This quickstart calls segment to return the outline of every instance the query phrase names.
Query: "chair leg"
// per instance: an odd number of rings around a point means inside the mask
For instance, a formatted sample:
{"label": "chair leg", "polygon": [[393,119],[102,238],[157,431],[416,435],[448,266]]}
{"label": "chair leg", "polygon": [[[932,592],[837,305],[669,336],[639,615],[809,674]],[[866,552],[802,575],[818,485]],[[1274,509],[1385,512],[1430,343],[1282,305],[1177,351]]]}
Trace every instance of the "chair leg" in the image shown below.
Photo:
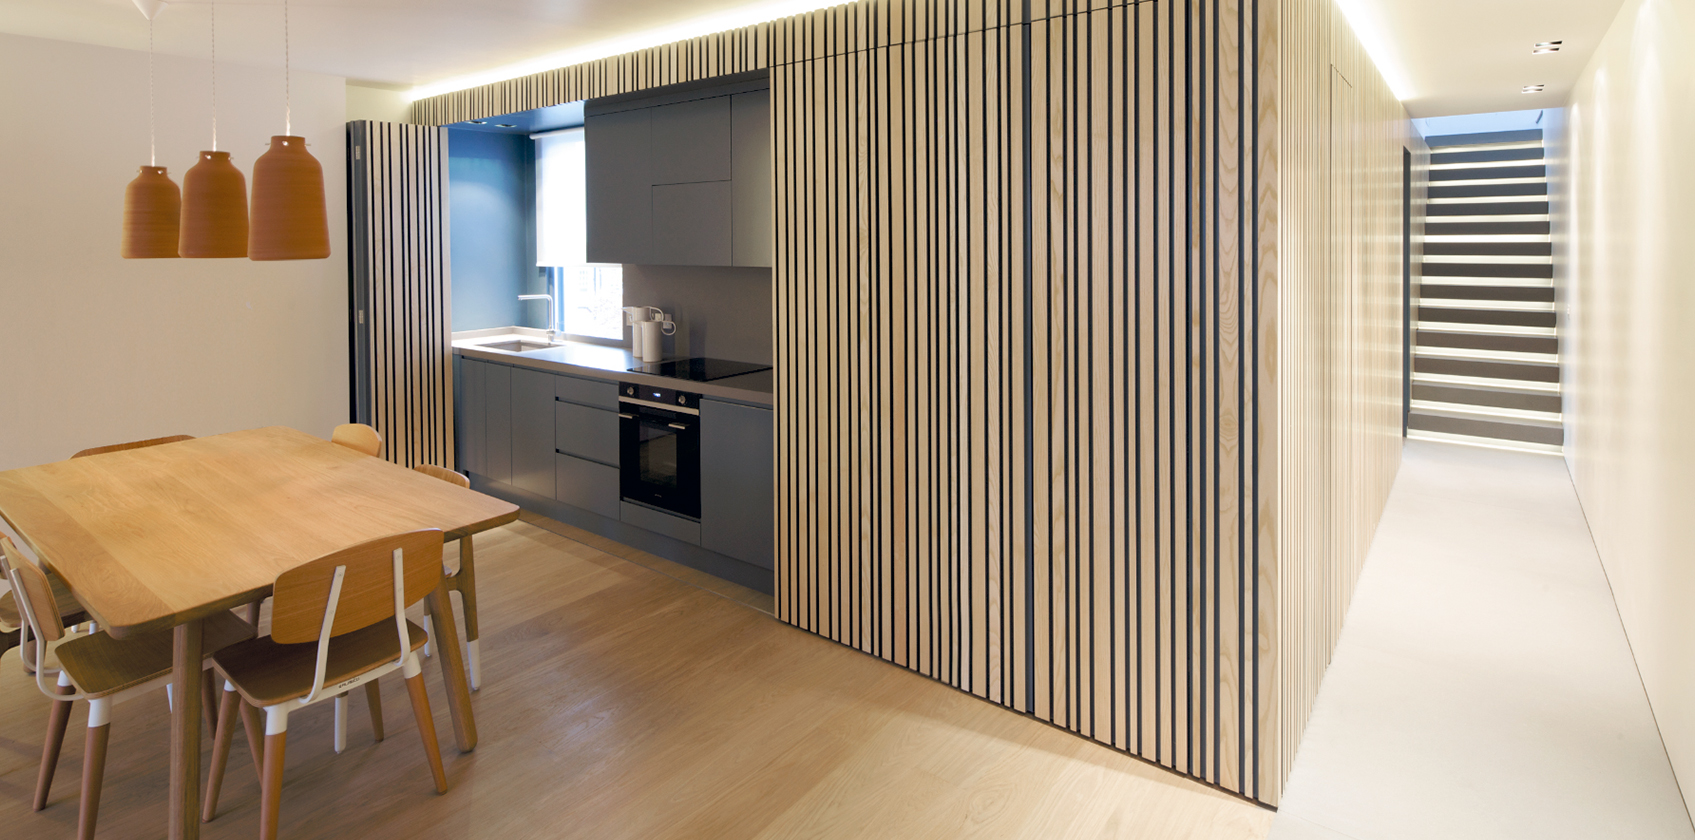
{"label": "chair leg", "polygon": [[260,835],[261,840],[276,840],[278,831],[280,800],[287,734],[287,708],[271,707],[266,709],[267,713],[260,815],[261,822]]}
{"label": "chair leg", "polygon": [[78,840],[93,840],[100,802],[108,740],[110,732],[110,711],[112,703],[111,698],[101,698],[90,701],[88,726],[87,730],[78,825]]}
{"label": "chair leg", "polygon": [[345,751],[347,740],[347,714],[348,698],[346,692],[334,697],[334,751],[339,755]]}
{"label": "chair leg", "polygon": [[478,619],[473,540],[470,535],[460,540],[460,571],[455,575],[457,588],[460,593],[464,615],[466,644],[470,686],[472,690],[480,690],[481,682]]}
{"label": "chair leg", "polygon": [[365,690],[368,708],[375,741],[380,742],[385,738],[380,689],[378,681],[373,679],[365,684]]}
{"label": "chair leg", "polygon": [[[71,701],[55,700],[50,705],[48,726],[33,804],[34,810],[39,811],[45,808],[61,751],[72,705]],[[76,690],[62,672],[55,690],[60,694],[72,694]]]}
{"label": "chair leg", "polygon": [[211,669],[205,669],[201,683],[202,703],[203,711],[207,724],[208,733],[216,733],[218,726],[218,719],[219,703],[216,686],[220,683]]}
{"label": "chair leg", "polygon": [[203,806],[202,821],[209,822],[216,817],[217,804],[226,768],[241,697],[226,680],[224,686],[212,754]]}
{"label": "chair leg", "polygon": [[433,622],[429,619],[432,614],[432,607],[427,599],[422,602],[423,611],[425,618],[423,625],[426,636],[426,640],[423,646],[422,651],[424,658],[429,658],[432,654],[432,650],[434,646],[434,640]]}
{"label": "chair leg", "polygon": [[411,673],[405,679],[413,711],[431,769],[438,794],[447,792],[447,784],[437,737],[421,671],[415,654],[410,656],[405,671]]}
{"label": "chair leg", "polygon": [[264,727],[261,721],[261,711],[257,708],[243,700],[238,703],[239,712],[246,735],[255,769],[256,778],[263,779],[263,765],[262,760],[264,744]]}

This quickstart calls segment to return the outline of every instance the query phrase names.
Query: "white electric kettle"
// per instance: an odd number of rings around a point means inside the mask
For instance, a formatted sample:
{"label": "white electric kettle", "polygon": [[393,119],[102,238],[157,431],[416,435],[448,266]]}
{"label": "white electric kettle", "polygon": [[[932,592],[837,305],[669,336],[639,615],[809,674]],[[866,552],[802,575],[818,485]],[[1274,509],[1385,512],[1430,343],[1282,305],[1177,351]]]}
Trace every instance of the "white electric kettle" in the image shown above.
{"label": "white electric kettle", "polygon": [[675,334],[676,326],[666,313],[656,307],[646,306],[623,307],[625,323],[632,327],[631,352],[642,362],[656,362],[662,359],[660,336]]}

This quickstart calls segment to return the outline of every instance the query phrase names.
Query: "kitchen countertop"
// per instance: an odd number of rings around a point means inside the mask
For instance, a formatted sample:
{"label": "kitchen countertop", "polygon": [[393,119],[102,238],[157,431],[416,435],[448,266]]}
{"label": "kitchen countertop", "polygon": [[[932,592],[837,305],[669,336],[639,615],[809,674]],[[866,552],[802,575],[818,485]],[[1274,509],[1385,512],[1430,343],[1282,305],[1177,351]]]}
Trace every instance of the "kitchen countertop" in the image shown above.
{"label": "kitchen countertop", "polygon": [[453,335],[454,353],[465,357],[575,376],[677,389],[710,397],[769,407],[774,407],[774,371],[768,370],[706,382],[697,382],[632,372],[627,369],[642,364],[627,348],[566,340],[546,349],[519,353],[488,348],[483,345],[519,338],[535,341],[545,341],[540,330],[518,328],[513,330],[477,331]]}

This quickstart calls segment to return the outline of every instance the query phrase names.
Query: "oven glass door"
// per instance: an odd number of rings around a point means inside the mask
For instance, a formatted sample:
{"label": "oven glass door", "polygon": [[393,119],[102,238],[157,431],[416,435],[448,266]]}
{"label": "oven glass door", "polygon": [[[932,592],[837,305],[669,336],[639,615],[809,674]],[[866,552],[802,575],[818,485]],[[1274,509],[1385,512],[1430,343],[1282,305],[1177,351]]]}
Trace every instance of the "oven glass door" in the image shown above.
{"label": "oven glass door", "polygon": [[623,498],[654,506],[689,518],[698,518],[700,514],[698,416],[625,403],[621,405],[621,485]]}

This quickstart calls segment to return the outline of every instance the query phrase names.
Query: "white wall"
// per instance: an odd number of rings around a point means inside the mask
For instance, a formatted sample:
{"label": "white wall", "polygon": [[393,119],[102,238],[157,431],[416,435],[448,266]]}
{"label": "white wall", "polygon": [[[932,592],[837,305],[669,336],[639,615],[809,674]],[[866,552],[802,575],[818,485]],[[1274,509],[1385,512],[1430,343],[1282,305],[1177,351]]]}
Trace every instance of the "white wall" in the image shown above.
{"label": "white wall", "polygon": [[[246,260],[121,260],[118,255],[123,191],[148,158],[148,66],[146,53],[0,34],[0,282],[0,470],[60,459],[84,447],[177,433],[200,436],[279,423],[324,436],[348,414],[344,128],[346,94],[342,78],[295,73],[292,82],[293,133],[305,136],[325,170],[332,254],[327,260],[260,263]],[[250,178],[252,165],[272,135],[284,133],[282,69],[221,64],[217,81],[219,145]],[[178,183],[200,149],[209,148],[211,125],[209,62],[161,56],[157,63],[158,160]]]}
{"label": "white wall", "polygon": [[1555,180],[1570,227],[1558,250],[1564,262],[1559,280],[1566,376],[1569,462],[1671,760],[1688,801],[1695,792],[1695,197],[1695,158],[1689,149],[1695,132],[1695,2],[1687,0],[1627,0],[1574,90],[1556,160]]}
{"label": "white wall", "polygon": [[368,120],[403,123],[410,122],[411,101],[404,92],[390,89],[352,83],[347,83],[346,88],[346,121]]}

